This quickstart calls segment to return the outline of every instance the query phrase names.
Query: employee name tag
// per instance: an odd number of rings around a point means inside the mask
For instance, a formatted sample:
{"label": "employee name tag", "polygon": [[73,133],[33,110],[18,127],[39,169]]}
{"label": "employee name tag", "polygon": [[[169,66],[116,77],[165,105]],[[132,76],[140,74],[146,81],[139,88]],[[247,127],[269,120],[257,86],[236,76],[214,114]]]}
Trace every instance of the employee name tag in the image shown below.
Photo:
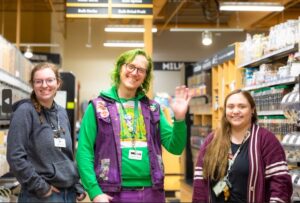
{"label": "employee name tag", "polygon": [[219,196],[224,189],[226,185],[226,182],[223,180],[219,181],[213,188],[213,190],[217,197],[218,196]]}
{"label": "employee name tag", "polygon": [[138,160],[142,160],[142,151],[138,150],[129,150],[129,157],[128,155],[129,159]]}
{"label": "employee name tag", "polygon": [[65,148],[66,146],[66,142],[64,138],[54,138],[54,146],[57,147]]}

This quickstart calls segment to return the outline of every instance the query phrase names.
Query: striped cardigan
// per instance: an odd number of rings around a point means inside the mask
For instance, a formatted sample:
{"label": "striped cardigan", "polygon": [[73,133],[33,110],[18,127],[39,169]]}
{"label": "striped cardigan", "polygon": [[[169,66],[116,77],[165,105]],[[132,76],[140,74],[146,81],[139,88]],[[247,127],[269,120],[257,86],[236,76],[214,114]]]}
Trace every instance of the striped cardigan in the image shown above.
{"label": "striped cardigan", "polygon": [[[249,168],[248,187],[247,202],[252,203],[275,202],[290,202],[293,189],[292,184],[291,177],[289,173],[284,151],[278,139],[269,131],[254,124],[251,128],[251,134],[249,142],[249,150],[248,154],[249,158]],[[202,169],[204,156],[207,146],[211,141],[213,137],[212,132],[205,140],[199,151],[198,160],[195,168],[193,190],[193,202],[211,202],[210,191],[210,181],[204,178]]]}

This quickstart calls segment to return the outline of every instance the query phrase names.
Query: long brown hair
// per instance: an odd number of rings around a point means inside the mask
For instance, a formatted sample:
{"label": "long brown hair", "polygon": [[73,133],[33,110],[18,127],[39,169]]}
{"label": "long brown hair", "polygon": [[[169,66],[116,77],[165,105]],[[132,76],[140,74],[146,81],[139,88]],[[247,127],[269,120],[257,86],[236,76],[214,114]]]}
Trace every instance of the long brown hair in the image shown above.
{"label": "long brown hair", "polygon": [[[34,76],[37,71],[44,69],[49,68],[54,72],[57,82],[60,82],[60,88],[62,84],[62,80],[59,71],[58,67],[54,64],[50,63],[39,63],[33,68],[30,75],[30,79],[29,82],[32,88],[33,88],[34,82]],[[40,116],[41,114],[42,107],[38,100],[34,91],[33,89],[30,96],[31,101],[34,106],[35,110],[37,111]],[[41,116],[40,117],[41,124],[43,121],[43,120]]]}
{"label": "long brown hair", "polygon": [[224,108],[221,119],[220,123],[214,134],[213,140],[211,142],[208,146],[204,156],[203,171],[203,175],[205,178],[209,178],[213,180],[219,180],[225,176],[227,168],[228,160],[228,155],[229,149],[231,145],[230,141],[231,127],[230,123],[226,120],[226,109],[227,101],[229,97],[235,94],[241,93],[245,97],[249,103],[253,112],[251,122],[256,124],[257,120],[257,114],[254,100],[249,92],[238,89],[228,94],[225,99],[224,104]]}

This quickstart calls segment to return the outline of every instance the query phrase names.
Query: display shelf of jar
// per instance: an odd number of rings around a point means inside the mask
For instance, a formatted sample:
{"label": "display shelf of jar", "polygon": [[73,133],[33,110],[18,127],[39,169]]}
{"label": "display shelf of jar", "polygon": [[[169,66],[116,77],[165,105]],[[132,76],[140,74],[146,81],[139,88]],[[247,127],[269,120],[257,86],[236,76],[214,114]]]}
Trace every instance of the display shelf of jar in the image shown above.
{"label": "display shelf of jar", "polygon": [[296,52],[298,49],[298,44],[293,44],[269,53],[262,56],[262,57],[255,59],[251,60],[251,61],[240,64],[238,67],[242,68],[249,67],[254,67],[259,65],[263,63],[268,63],[276,60],[287,56],[291,53]]}
{"label": "display shelf of jar", "polygon": [[283,78],[278,80],[272,81],[257,85],[247,86],[242,89],[244,90],[248,90],[246,91],[259,89],[261,88],[274,86],[279,85],[288,84],[292,84],[296,82],[296,78],[298,77],[289,77],[287,78]]}
{"label": "display shelf of jar", "polygon": [[30,93],[32,89],[31,88],[27,83],[20,79],[10,74],[3,69],[0,68],[0,82],[2,83],[6,83],[6,84],[23,91],[29,94]]}
{"label": "display shelf of jar", "polygon": [[284,112],[281,110],[269,110],[267,111],[259,111],[258,110],[257,115],[261,116],[259,115],[284,115]]}

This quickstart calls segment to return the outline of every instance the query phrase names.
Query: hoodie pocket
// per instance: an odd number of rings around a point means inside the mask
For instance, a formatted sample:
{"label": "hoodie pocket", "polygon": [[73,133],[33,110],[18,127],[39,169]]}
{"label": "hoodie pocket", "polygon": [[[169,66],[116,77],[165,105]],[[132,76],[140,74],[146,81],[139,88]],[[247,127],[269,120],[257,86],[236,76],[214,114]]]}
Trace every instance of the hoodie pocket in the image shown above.
{"label": "hoodie pocket", "polygon": [[56,162],[52,164],[53,170],[53,176],[45,179],[52,185],[59,188],[68,188],[72,186],[76,183],[78,182],[79,178],[76,166],[74,162],[69,160],[66,160],[62,161]]}

